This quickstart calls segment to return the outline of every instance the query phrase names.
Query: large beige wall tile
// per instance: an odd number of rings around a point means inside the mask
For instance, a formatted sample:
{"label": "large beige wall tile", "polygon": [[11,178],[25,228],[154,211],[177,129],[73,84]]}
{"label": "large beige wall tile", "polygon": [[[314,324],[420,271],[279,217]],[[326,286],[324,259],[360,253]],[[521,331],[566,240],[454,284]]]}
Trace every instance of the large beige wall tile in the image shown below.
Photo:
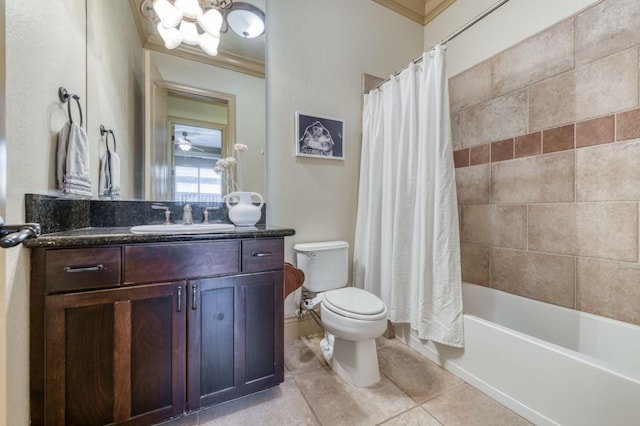
{"label": "large beige wall tile", "polygon": [[458,203],[463,205],[466,204],[490,204],[490,198],[491,170],[490,163],[455,169],[455,174]]}
{"label": "large beige wall tile", "polygon": [[528,246],[529,250],[627,261],[638,261],[638,203],[633,203],[608,203],[534,204],[529,206],[529,223]]}
{"label": "large beige wall tile", "polygon": [[542,130],[573,122],[575,121],[576,87],[576,77],[575,72],[571,71],[554,77],[534,85],[529,88],[529,130],[532,131]]}
{"label": "large beige wall tile", "polygon": [[455,114],[451,114],[451,136],[453,151],[458,150],[462,148],[461,131],[461,116],[460,112]]}
{"label": "large beige wall tile", "polygon": [[581,120],[633,108],[638,106],[638,87],[639,81],[638,58],[638,47],[633,47],[622,52],[583,66],[576,69],[576,120]]}
{"label": "large beige wall tile", "polygon": [[577,258],[577,286],[576,309],[607,317],[640,325],[640,265],[636,263],[605,261],[593,259]]}
{"label": "large beige wall tile", "polygon": [[460,241],[464,242],[477,244],[490,245],[492,240],[492,205],[463,205],[461,208],[461,228]]}
{"label": "large beige wall tile", "polygon": [[564,22],[555,25],[539,34],[524,41],[494,57],[492,61],[492,96],[496,97],[551,77],[572,69],[574,65],[574,22],[572,18]]}
{"label": "large beige wall tile", "polygon": [[576,17],[576,61],[577,65],[588,63],[640,43],[640,8],[637,0],[608,0],[588,9]]}
{"label": "large beige wall tile", "polygon": [[462,147],[468,147],[505,139],[527,133],[528,123],[527,91],[525,89],[508,94],[462,112],[462,120],[461,124],[462,134]]}
{"label": "large beige wall tile", "polygon": [[576,150],[576,200],[581,201],[624,200],[640,200],[640,139],[626,142],[621,142],[584,148]]}
{"label": "large beige wall tile", "polygon": [[449,81],[450,108],[452,113],[483,103],[491,99],[491,61],[485,61],[453,77]]}
{"label": "large beige wall tile", "polygon": [[505,249],[493,248],[491,262],[491,286],[495,288],[526,297],[572,308],[574,307],[575,257],[545,254]]}
{"label": "large beige wall tile", "polygon": [[492,181],[491,188],[492,192],[491,199],[495,204],[562,202],[570,202],[574,200],[574,151],[569,151],[524,158],[492,164]]}
{"label": "large beige wall tile", "polygon": [[527,241],[526,231],[527,227],[527,206],[521,205],[505,205],[501,206],[491,205],[467,205],[462,207],[462,228],[461,241],[478,244],[482,244],[508,248],[525,249]]}
{"label": "large beige wall tile", "polygon": [[461,246],[461,266],[462,280],[471,283],[486,286],[490,286],[490,258],[491,248],[487,246],[468,244],[463,243]]}

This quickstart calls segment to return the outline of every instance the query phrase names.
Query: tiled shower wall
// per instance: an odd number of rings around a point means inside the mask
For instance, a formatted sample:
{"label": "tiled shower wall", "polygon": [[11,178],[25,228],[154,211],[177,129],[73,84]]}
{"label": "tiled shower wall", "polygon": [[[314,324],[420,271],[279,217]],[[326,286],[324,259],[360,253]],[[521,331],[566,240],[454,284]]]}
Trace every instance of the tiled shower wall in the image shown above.
{"label": "tiled shower wall", "polygon": [[461,234],[462,272],[464,280],[532,298],[640,325],[639,203],[640,199],[640,5],[637,0],[605,0],[450,79],[450,94]]}

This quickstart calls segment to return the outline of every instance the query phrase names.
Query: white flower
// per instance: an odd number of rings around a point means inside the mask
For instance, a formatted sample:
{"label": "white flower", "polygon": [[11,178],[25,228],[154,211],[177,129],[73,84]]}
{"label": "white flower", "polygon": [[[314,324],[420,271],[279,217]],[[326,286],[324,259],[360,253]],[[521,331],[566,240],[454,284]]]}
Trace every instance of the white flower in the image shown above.
{"label": "white flower", "polygon": [[244,144],[235,144],[234,146],[234,150],[238,152],[244,152],[248,150],[248,146]]}
{"label": "white flower", "polygon": [[223,172],[225,170],[224,167],[222,167],[217,165],[214,167],[214,171],[219,174]]}
{"label": "white flower", "polygon": [[226,157],[228,158],[224,159],[230,166],[234,165],[238,162],[237,161],[235,157]]}
{"label": "white flower", "polygon": [[216,162],[216,167],[218,167],[225,168],[229,166],[229,161],[228,163],[227,159],[221,159]]}

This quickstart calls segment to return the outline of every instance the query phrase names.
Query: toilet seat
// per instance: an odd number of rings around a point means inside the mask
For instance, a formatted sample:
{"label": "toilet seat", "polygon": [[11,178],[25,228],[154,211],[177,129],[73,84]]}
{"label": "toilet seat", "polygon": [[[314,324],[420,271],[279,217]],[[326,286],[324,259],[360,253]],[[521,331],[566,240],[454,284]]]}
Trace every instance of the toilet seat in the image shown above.
{"label": "toilet seat", "polygon": [[382,301],[378,297],[373,294],[361,289],[353,287],[346,287],[338,289],[327,291],[323,293],[323,306],[334,313],[349,318],[368,321],[373,321],[386,319],[387,313],[386,307]]}

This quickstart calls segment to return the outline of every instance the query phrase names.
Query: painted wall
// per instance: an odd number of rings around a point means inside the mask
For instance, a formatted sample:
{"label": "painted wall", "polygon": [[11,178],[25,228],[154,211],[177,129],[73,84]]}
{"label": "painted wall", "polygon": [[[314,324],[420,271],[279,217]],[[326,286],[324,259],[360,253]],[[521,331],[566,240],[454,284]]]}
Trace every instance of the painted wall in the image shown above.
{"label": "painted wall", "polygon": [[[143,169],[142,149],[144,110],[144,73],[142,45],[138,36],[128,0],[113,0],[106,2],[99,0],[87,0],[88,29],[87,34],[87,90],[85,126],[89,141],[91,156],[90,170],[93,193],[97,197],[99,189],[99,161],[106,149],[105,140],[100,134],[100,124],[113,131],[117,144],[117,152],[121,161],[121,170],[120,179],[122,199],[140,199],[144,196],[142,187]],[[110,136],[110,149],[114,149]]]}
{"label": "painted wall", "polygon": [[[267,124],[268,145],[267,168],[268,223],[296,228],[296,235],[286,239],[286,258],[295,262],[292,247],[294,243],[329,240],[344,240],[352,244],[354,239],[360,152],[362,95],[361,84],[362,74],[366,73],[383,77],[403,67],[422,52],[422,27],[369,0],[339,1],[296,0],[290,1],[270,2],[268,7],[267,68]],[[343,119],[345,123],[345,160],[327,160],[299,157],[295,156],[294,116],[296,111]],[[293,296],[289,296],[285,309],[286,313],[293,313]]]}
{"label": "painted wall", "polygon": [[570,18],[561,22],[452,78],[450,84],[458,198],[460,205],[463,279],[540,300],[640,325],[640,256],[639,249],[640,169],[639,33],[640,15],[636,0],[605,0]]}
{"label": "painted wall", "polygon": [[[85,51],[85,0],[59,0],[43,10],[41,3],[7,0],[4,9],[6,20],[6,101],[7,177],[7,201],[6,222],[19,223],[24,220],[24,193],[40,192],[48,188],[49,182],[53,182],[55,174],[53,157],[56,145],[55,135],[66,120],[66,111],[61,106],[57,93],[58,87],[63,86],[82,97],[83,108],[86,108]],[[20,246],[6,251],[5,283],[1,323],[5,330],[5,340],[0,346],[6,348],[1,361],[6,367],[6,382],[0,385],[6,389],[6,410],[0,411],[0,424],[24,425],[29,423],[29,387],[28,383],[29,335],[29,251]],[[60,61],[60,52],[65,52],[65,61]],[[38,62],[34,67],[34,57]]]}

